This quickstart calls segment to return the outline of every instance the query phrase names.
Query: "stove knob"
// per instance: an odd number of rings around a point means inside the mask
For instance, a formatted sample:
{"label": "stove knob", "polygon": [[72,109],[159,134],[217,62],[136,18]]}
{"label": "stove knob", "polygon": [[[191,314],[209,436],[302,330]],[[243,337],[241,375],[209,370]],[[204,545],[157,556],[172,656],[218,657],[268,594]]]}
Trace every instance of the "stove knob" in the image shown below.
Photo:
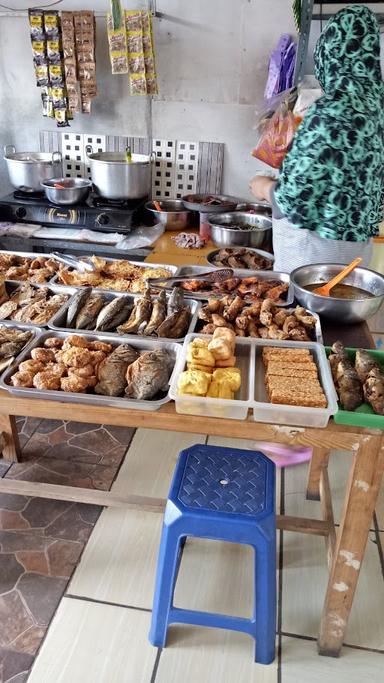
{"label": "stove knob", "polygon": [[16,209],[15,213],[16,217],[21,219],[25,217],[27,213],[26,209],[24,207],[20,207]]}
{"label": "stove knob", "polygon": [[101,225],[105,225],[109,223],[109,219],[110,220],[108,215],[102,213],[97,217],[96,222]]}

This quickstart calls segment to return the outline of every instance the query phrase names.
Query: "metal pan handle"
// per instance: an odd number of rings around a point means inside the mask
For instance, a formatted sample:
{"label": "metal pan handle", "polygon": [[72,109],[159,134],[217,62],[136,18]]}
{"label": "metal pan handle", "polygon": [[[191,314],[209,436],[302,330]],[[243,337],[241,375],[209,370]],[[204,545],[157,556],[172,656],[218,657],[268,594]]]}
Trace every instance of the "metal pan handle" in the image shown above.
{"label": "metal pan handle", "polygon": [[5,145],[4,148],[4,155],[5,157],[9,155],[7,154],[14,154],[16,153],[16,149],[14,145]]}

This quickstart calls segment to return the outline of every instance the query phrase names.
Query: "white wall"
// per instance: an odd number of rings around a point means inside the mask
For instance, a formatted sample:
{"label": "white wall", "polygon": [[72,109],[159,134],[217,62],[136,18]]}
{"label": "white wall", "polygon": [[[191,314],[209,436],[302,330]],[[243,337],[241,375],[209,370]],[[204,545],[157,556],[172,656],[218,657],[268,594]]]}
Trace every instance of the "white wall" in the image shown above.
{"label": "white wall", "polygon": [[[249,196],[248,180],[262,165],[250,156],[255,140],[255,109],[261,106],[269,55],[282,32],[294,32],[290,0],[157,0],[157,9],[164,17],[154,19],[155,41],[159,83],[159,96],[153,100],[153,136],[192,140],[225,142],[224,191],[241,196]],[[27,17],[0,16],[0,145],[15,144],[18,149],[30,150],[38,148],[38,130],[55,128],[55,123],[42,117],[38,90],[35,86]],[[106,37],[105,18],[99,17],[97,21],[97,75],[99,95],[94,101],[91,116],[77,115],[71,126],[72,131],[144,136],[148,134],[148,100],[144,97],[130,97],[128,90],[127,76],[111,76]],[[83,9],[108,10],[109,0],[64,0],[59,9]],[[0,194],[9,190],[4,162],[0,162]],[[145,0],[123,1],[126,8],[145,8]],[[17,9],[26,6],[24,1],[7,2]]]}

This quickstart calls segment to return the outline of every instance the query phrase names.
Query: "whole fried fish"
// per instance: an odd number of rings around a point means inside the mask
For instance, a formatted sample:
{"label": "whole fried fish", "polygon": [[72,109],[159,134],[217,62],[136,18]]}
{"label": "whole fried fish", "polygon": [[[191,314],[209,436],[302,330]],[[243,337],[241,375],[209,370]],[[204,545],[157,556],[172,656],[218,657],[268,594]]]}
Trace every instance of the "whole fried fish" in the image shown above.
{"label": "whole fried fish", "polygon": [[117,332],[120,334],[136,334],[143,323],[148,322],[151,316],[152,308],[152,303],[149,290],[147,290],[144,297],[139,299],[134,307],[130,317],[127,322],[117,328]]}
{"label": "whole fried fish", "polygon": [[75,329],[92,329],[92,328],[99,313],[105,302],[104,297],[99,294],[93,294],[89,296],[84,306],[80,310],[76,318],[75,325]]}
{"label": "whole fried fish", "polygon": [[181,310],[184,306],[184,295],[183,290],[179,287],[174,287],[168,301],[167,315],[169,316],[173,313]]}
{"label": "whole fried fish", "polygon": [[95,387],[95,392],[99,394],[110,396],[118,396],[122,394],[126,385],[126,374],[128,366],[134,362],[139,356],[138,352],[127,344],[123,344],[118,346],[108,357],[101,362],[97,370],[98,382]]}
{"label": "whole fried fish", "polygon": [[153,305],[151,317],[148,323],[141,334],[148,336],[152,335],[162,323],[166,319],[167,306],[166,297],[166,293],[163,289],[158,298]]}
{"label": "whole fried fish", "polygon": [[120,324],[127,320],[131,311],[132,311],[133,305],[129,297],[118,297],[113,299],[106,305],[102,308],[98,315],[95,329],[97,330],[106,331],[114,329]]}
{"label": "whole fried fish", "polygon": [[86,288],[78,290],[70,302],[67,310],[66,327],[70,328],[74,327],[78,313],[82,309],[92,292],[92,287],[86,287]]}
{"label": "whole fried fish", "polygon": [[125,392],[127,397],[144,400],[149,400],[156,396],[159,391],[167,391],[169,379],[174,362],[170,354],[162,348],[144,353],[128,367],[126,375],[127,383],[127,387]]}
{"label": "whole fried fish", "polygon": [[157,336],[175,339],[183,337],[187,331],[190,321],[191,315],[188,307],[184,307],[183,309],[176,311],[167,317],[157,330]]}

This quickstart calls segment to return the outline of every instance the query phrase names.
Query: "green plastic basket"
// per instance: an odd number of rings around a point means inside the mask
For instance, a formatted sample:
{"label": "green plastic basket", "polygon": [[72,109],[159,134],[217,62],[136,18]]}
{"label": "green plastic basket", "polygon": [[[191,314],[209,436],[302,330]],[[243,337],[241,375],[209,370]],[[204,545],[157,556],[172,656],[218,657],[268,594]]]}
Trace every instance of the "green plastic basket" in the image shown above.
{"label": "green plastic basket", "polygon": [[[384,416],[376,415],[369,404],[364,403],[354,411],[349,411],[343,410],[340,406],[337,413],[333,416],[334,422],[338,424],[384,430]],[[367,352],[374,357],[377,362],[384,368],[384,352],[370,349],[366,349]],[[354,362],[357,349],[351,348],[345,348],[346,351],[351,361]],[[325,347],[327,356],[329,356],[332,351],[330,347]]]}

